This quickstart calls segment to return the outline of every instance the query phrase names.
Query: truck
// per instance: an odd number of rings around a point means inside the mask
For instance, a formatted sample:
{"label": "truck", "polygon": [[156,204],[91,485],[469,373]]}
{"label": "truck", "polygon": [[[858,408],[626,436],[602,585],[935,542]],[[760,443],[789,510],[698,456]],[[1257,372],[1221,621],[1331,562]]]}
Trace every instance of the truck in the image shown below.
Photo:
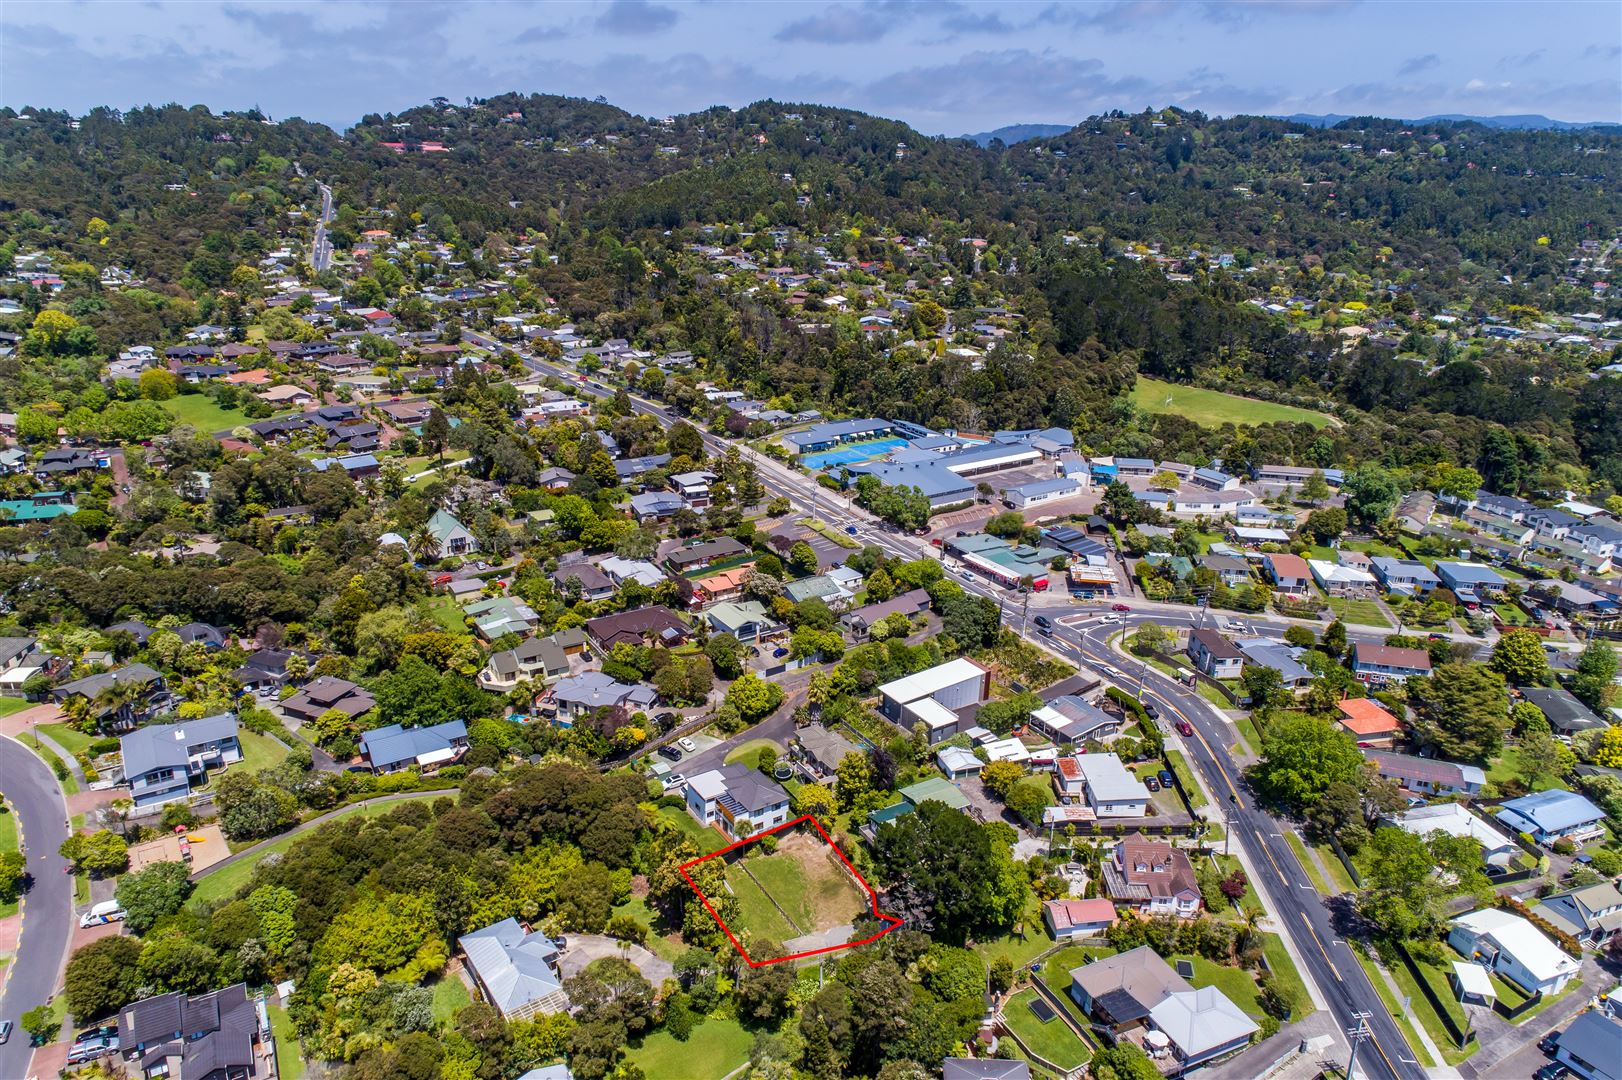
{"label": "truck", "polygon": [[120,906],[116,900],[109,900],[95,904],[80,917],[80,928],[87,928],[103,924],[124,920],[128,913]]}

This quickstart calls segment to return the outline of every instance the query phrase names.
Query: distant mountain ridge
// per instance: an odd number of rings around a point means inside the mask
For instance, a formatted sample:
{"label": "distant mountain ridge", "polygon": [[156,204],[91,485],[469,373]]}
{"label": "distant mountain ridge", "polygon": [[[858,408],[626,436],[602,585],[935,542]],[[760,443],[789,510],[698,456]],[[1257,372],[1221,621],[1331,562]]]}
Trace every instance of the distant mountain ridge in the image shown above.
{"label": "distant mountain ridge", "polygon": [[[1404,123],[1422,124],[1437,123],[1476,123],[1489,128],[1504,130],[1578,130],[1596,128],[1614,129],[1622,125],[1606,121],[1574,122],[1557,120],[1538,114],[1524,114],[1489,116],[1458,114],[1437,114],[1414,119],[1402,119]],[[1273,118],[1320,127],[1332,127],[1354,117],[1349,114],[1305,114],[1297,113]]]}
{"label": "distant mountain ridge", "polygon": [[982,147],[987,147],[994,140],[1000,140],[1006,145],[1012,145],[1028,140],[1059,135],[1071,130],[1071,125],[1034,123],[1008,125],[986,132],[975,134],[966,134],[958,137],[973,142]]}

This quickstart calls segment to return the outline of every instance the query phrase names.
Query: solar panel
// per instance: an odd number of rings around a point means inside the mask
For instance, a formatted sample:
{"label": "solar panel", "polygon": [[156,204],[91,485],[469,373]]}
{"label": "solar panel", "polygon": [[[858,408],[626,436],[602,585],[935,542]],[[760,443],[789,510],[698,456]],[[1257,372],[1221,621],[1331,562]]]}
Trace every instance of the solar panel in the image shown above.
{"label": "solar panel", "polygon": [[1185,979],[1191,979],[1195,973],[1194,965],[1188,960],[1175,960],[1175,967],[1178,975]]}
{"label": "solar panel", "polygon": [[1039,997],[1033,997],[1028,1004],[1031,1011],[1041,1023],[1046,1024],[1056,1019],[1056,1014],[1052,1007],[1043,999]]}

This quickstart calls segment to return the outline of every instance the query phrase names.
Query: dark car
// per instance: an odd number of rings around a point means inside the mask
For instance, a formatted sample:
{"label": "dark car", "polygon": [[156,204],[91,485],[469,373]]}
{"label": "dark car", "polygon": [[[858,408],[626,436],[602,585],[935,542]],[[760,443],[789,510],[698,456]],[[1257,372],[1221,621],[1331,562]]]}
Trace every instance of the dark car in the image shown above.
{"label": "dark car", "polygon": [[1558,1047],[1560,1032],[1556,1031],[1549,1034],[1539,1041],[1538,1048],[1541,1052],[1552,1056],[1556,1051]]}
{"label": "dark car", "polygon": [[1160,713],[1156,706],[1148,703],[1144,703],[1143,707],[1146,715],[1152,720],[1158,720],[1160,717]]}
{"label": "dark car", "polygon": [[1039,628],[1051,630],[1052,625],[1051,621],[1046,615],[1036,615],[1033,620],[1034,624]]}
{"label": "dark car", "polygon": [[845,531],[846,533],[853,536],[858,534],[858,526],[851,524],[853,525],[845,525]]}
{"label": "dark car", "polygon": [[104,1026],[88,1029],[77,1034],[75,1038],[76,1043],[97,1039],[110,1038],[118,1034],[118,1029],[116,1025],[104,1025]]}
{"label": "dark car", "polygon": [[1160,790],[1160,785],[1156,777],[1152,776],[1147,776],[1143,782],[1150,792],[1156,792]]}
{"label": "dark car", "polygon": [[1185,737],[1193,737],[1193,727],[1186,721],[1179,720],[1175,726],[1179,734]]}
{"label": "dark car", "polygon": [[668,760],[673,762],[680,761],[683,756],[682,751],[674,745],[667,744],[659,747],[657,753]]}
{"label": "dark car", "polygon": [[1169,789],[1172,787],[1174,782],[1172,774],[1166,770],[1161,770],[1158,774],[1158,779],[1162,787]]}
{"label": "dark car", "polygon": [[1568,1068],[1562,1063],[1556,1061],[1547,1063],[1534,1074],[1534,1080],[1557,1080],[1570,1074]]}
{"label": "dark car", "polygon": [[677,724],[680,720],[679,715],[673,712],[668,711],[657,714],[654,718],[655,722],[662,728],[668,728]]}

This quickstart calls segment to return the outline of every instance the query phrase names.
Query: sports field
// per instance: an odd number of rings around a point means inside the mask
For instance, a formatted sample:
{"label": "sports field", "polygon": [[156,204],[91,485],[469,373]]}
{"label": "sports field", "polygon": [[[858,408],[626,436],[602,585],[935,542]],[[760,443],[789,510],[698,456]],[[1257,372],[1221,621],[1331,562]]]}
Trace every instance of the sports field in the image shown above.
{"label": "sports field", "polygon": [[740,860],[727,868],[726,877],[738,904],[733,932],[747,931],[756,937],[779,941],[848,924],[870,907],[865,893],[857,886],[832,850],[814,830],[782,834],[777,853]]}
{"label": "sports field", "polygon": [[804,455],[800,463],[811,470],[820,470],[830,466],[862,463],[879,457],[893,450],[907,445],[907,440],[898,438],[880,439],[849,443],[833,449]]}
{"label": "sports field", "polygon": [[1194,387],[1178,385],[1139,376],[1130,396],[1135,407],[1146,413],[1180,415],[1201,425],[1216,427],[1228,422],[1237,425],[1256,425],[1271,422],[1305,422],[1321,428],[1334,422],[1331,417],[1319,412]]}

